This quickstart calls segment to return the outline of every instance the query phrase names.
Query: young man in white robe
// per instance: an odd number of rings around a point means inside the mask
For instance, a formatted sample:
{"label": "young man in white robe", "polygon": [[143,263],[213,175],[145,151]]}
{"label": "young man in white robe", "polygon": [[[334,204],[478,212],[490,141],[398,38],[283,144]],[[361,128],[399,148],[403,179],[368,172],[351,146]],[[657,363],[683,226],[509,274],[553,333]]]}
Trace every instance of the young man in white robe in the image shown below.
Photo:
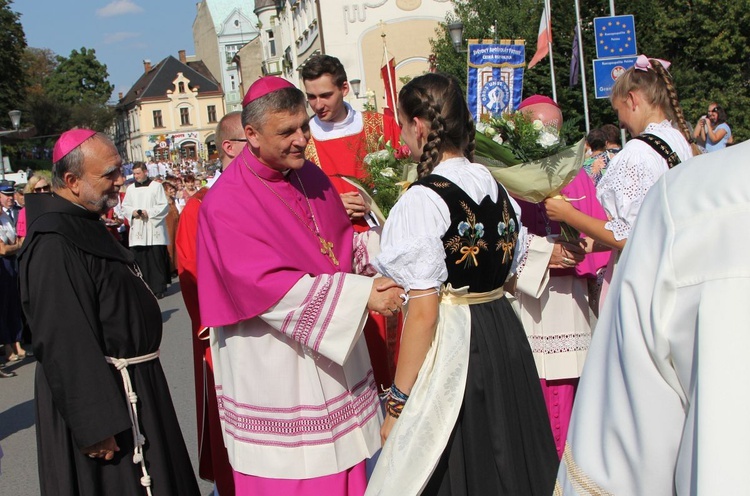
{"label": "young man in white robe", "polygon": [[135,182],[128,187],[122,205],[122,210],[130,225],[129,236],[129,246],[135,257],[144,279],[153,293],[159,298],[163,297],[170,279],[168,247],[170,242],[166,226],[166,219],[169,209],[167,197],[161,184],[148,178],[146,165],[142,163],[136,163],[133,167],[133,174]]}

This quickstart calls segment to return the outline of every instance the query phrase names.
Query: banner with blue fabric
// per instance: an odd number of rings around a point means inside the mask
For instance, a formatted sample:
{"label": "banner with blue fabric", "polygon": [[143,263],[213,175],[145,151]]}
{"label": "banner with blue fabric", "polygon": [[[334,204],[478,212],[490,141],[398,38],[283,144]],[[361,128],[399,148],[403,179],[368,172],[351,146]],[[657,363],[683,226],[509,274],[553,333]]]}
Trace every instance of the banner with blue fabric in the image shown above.
{"label": "banner with blue fabric", "polygon": [[516,40],[512,43],[491,44],[481,43],[473,43],[470,39],[468,47],[468,72],[467,99],[470,109],[475,120],[480,120],[483,115],[499,115],[505,112],[511,112],[515,110],[522,100],[523,81],[525,62],[525,40]]}

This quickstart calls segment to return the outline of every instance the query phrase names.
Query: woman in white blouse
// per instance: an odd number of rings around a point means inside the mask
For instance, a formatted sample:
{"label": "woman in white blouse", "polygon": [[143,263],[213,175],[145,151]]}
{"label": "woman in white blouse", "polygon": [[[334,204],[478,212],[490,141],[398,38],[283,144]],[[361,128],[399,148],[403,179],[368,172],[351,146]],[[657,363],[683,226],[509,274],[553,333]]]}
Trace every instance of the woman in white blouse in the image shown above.
{"label": "woman in white blouse", "polygon": [[521,324],[503,293],[503,284],[524,254],[525,241],[518,206],[482,165],[472,163],[474,126],[459,85],[453,77],[428,73],[409,82],[399,93],[399,119],[402,126],[401,136],[419,162],[419,180],[402,197],[391,212],[383,232],[381,255],[373,262],[380,272],[396,280],[408,293],[408,304],[394,384],[386,395],[386,418],[380,434],[385,443],[366,494],[437,494],[548,495],[552,493],[557,457],[532,354]]}
{"label": "woman in white blouse", "polygon": [[[548,216],[554,220],[564,222],[588,235],[586,252],[612,250],[600,301],[601,305],[617,259],[626,242],[647,192],[660,176],[666,172],[672,165],[686,160],[700,152],[695,144],[683,115],[672,78],[668,71],[669,62],[640,55],[635,64],[616,80],[610,99],[621,125],[635,138],[628,142],[610,163],[606,173],[597,186],[597,197],[609,217],[608,221],[596,219],[577,210],[567,201],[559,199],[546,199],[545,204]],[[660,146],[666,156],[673,152],[669,163],[658,150]],[[639,138],[652,139],[654,135],[658,140],[651,144]]]}

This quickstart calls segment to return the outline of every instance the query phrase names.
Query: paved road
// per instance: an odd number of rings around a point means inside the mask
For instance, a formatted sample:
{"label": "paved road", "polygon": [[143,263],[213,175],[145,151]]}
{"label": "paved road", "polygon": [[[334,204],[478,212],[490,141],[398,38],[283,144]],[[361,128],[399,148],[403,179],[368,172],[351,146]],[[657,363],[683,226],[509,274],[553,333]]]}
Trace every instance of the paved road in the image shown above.
{"label": "paved road", "polygon": [[[34,420],[33,383],[35,363],[31,358],[5,369],[15,371],[19,377],[0,380],[0,445],[5,453],[1,461],[0,493],[17,496],[39,496]],[[197,452],[192,363],[192,350],[190,338],[190,321],[179,291],[179,284],[174,284],[170,288],[166,297],[160,301],[164,328],[161,350],[161,361],[170,386],[172,397],[186,443],[192,459],[194,468],[197,474]],[[212,493],[212,484],[199,480],[201,494],[206,495]]]}

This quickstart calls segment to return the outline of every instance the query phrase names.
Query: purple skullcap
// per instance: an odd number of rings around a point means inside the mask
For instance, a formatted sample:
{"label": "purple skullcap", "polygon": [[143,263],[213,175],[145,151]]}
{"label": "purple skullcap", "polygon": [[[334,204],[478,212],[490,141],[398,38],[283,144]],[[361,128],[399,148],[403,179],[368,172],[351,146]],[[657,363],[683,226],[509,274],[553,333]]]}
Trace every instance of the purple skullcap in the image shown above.
{"label": "purple skullcap", "polygon": [[73,129],[63,133],[54,145],[52,161],[56,163],[70,153],[74,149],[81,145],[85,141],[95,135],[97,132],[89,129]]}
{"label": "purple skullcap", "polygon": [[559,105],[552,99],[546,96],[541,95],[533,95],[523,100],[518,107],[518,111],[528,106],[541,103],[545,103],[553,105],[559,108]]}
{"label": "purple skullcap", "polygon": [[274,76],[266,76],[260,78],[251,85],[246,94],[242,102],[243,108],[253,101],[254,101],[270,93],[286,88],[295,88],[295,86],[290,82],[282,78]]}

